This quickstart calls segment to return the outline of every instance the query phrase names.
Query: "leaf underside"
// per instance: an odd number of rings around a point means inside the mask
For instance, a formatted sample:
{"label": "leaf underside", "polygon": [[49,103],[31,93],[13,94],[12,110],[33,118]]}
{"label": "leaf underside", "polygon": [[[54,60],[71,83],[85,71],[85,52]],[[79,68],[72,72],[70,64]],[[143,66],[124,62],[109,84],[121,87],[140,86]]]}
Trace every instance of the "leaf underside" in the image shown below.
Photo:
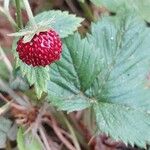
{"label": "leaf underside", "polygon": [[[129,143],[132,145],[137,144],[138,146],[145,147],[146,143],[150,141],[150,117],[150,112],[149,114],[150,106],[149,74],[150,68],[150,44],[149,40],[150,36],[150,32],[142,20],[137,17],[134,12],[122,12],[122,14],[112,17],[106,16],[102,18],[96,23],[92,23],[91,34],[88,34],[86,38],[82,39],[78,33],[65,39],[63,49],[63,54],[60,62],[55,63],[50,70],[51,80],[48,84],[49,102],[58,107],[58,109],[64,110],[69,112],[90,107],[92,107],[94,110],[99,131],[107,133],[116,140],[121,140],[125,143]],[[67,105],[70,101],[71,106]]]}

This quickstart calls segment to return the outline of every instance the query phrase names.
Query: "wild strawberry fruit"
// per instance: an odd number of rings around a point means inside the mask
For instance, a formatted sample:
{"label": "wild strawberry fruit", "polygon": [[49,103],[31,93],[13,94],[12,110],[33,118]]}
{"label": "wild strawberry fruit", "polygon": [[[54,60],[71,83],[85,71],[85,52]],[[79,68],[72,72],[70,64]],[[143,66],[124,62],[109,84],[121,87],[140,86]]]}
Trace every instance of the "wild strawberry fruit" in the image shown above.
{"label": "wild strawberry fruit", "polygon": [[61,54],[62,50],[62,43],[59,37],[59,36],[54,30],[50,29],[50,30],[42,32],[39,33],[34,35],[31,41],[24,43],[22,38],[21,37],[17,43],[17,51],[19,55],[19,57],[22,61],[28,65],[32,65],[33,67],[38,66],[45,66],[50,64],[60,59]]}

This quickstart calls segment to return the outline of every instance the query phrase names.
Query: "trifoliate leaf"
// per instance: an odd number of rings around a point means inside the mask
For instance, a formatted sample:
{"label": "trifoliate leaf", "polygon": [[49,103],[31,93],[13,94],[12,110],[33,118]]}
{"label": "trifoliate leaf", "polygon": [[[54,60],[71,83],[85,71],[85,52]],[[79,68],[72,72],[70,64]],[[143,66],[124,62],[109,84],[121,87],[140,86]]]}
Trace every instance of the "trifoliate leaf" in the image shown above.
{"label": "trifoliate leaf", "polygon": [[19,128],[17,135],[17,143],[19,150],[43,150],[43,147],[36,137],[37,136],[32,135],[32,133],[30,133],[24,134],[24,130],[21,128]]}
{"label": "trifoliate leaf", "polygon": [[[65,44],[63,50],[63,55],[61,61],[54,64],[50,70],[51,80],[49,83],[49,101],[60,109],[71,111],[77,110],[79,109],[69,105],[68,99],[70,100],[70,104],[78,103],[80,99],[87,101],[92,106],[94,110],[99,131],[107,133],[116,140],[121,140],[125,143],[129,143],[132,145],[136,144],[139,146],[144,147],[150,140],[150,118],[150,88],[150,44],[149,40],[150,36],[150,30],[146,26],[144,22],[136,16],[136,13],[130,11],[126,12],[125,11],[115,17],[105,16],[96,23],[92,25],[91,34],[88,34],[86,38],[82,39],[76,34],[65,39]],[[76,100],[72,99],[76,96],[81,98]]]}
{"label": "trifoliate leaf", "polygon": [[7,133],[9,130],[11,126],[11,121],[7,119],[3,118],[5,117],[0,117],[0,148],[5,148],[5,146],[7,138]]}
{"label": "trifoliate leaf", "polygon": [[91,85],[99,73],[100,71],[98,63],[99,61],[99,56],[98,52],[95,48],[94,45],[88,43],[87,39],[81,39],[80,35],[76,33],[76,34],[65,39],[65,44],[63,47],[63,52],[61,60],[53,65],[50,70],[51,80],[48,85],[49,101],[54,105],[58,107],[59,109],[69,111],[67,112],[78,110],[85,109],[83,108],[89,107],[90,102],[85,92]]}
{"label": "trifoliate leaf", "polygon": [[[38,25],[43,25],[43,27],[46,21],[46,26],[50,28],[52,28],[58,33],[61,38],[67,37],[68,35],[73,34],[73,32],[77,30],[77,29],[80,25],[80,24],[83,20],[82,18],[78,17],[77,17],[74,15],[70,14],[66,11],[54,10],[50,10],[52,11],[46,11],[41,13],[36,16],[35,15],[35,20]],[[50,22],[47,21],[51,20],[50,21]]]}
{"label": "trifoliate leaf", "polygon": [[132,145],[137,144],[138,146],[145,147],[146,143],[150,141],[150,132],[146,132],[150,130],[150,98],[149,80],[150,62],[150,44],[149,40],[150,36],[150,30],[146,27],[145,23],[134,14],[134,12],[124,12],[123,15],[114,17],[105,17],[100,20],[95,24],[92,25],[91,34],[88,35],[89,42],[94,44],[99,48],[99,52],[101,56],[101,63],[99,64],[101,67],[101,73],[97,77],[91,88],[94,94],[93,96],[98,101],[93,105],[95,112],[96,116],[96,120],[100,131],[105,132],[117,140],[121,140],[126,143],[130,143]]}

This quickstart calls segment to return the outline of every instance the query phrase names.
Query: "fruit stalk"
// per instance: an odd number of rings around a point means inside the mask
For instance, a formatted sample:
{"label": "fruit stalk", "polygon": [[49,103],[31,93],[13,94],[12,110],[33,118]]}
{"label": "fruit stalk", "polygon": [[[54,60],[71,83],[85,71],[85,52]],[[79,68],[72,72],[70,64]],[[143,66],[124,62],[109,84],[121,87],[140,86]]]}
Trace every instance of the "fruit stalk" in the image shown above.
{"label": "fruit stalk", "polygon": [[18,28],[18,26],[10,14],[8,10],[7,12],[1,5],[0,8],[0,13],[4,14],[7,18],[9,22],[14,26],[12,27]]}
{"label": "fruit stalk", "polygon": [[31,8],[29,4],[28,0],[23,0],[25,6],[29,19],[32,24],[32,26],[36,29],[37,29],[37,25],[34,18]]}
{"label": "fruit stalk", "polygon": [[87,3],[86,4],[86,0],[84,3],[80,1],[79,0],[79,4],[85,15],[89,21],[94,21],[95,19],[92,13],[91,9]]}
{"label": "fruit stalk", "polygon": [[20,0],[15,0],[16,6],[17,18],[17,22],[19,29],[22,29],[23,25],[22,20],[21,9],[20,4]]}

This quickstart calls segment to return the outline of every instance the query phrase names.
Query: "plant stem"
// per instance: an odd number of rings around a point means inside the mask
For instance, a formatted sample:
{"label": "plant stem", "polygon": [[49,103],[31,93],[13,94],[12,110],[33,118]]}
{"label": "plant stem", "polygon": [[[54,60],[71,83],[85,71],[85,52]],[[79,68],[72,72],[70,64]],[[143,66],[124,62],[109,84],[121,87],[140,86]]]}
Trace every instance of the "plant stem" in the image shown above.
{"label": "plant stem", "polygon": [[68,120],[72,123],[71,124],[73,127],[75,131],[75,133],[77,137],[78,140],[82,146],[83,147],[85,148],[83,149],[90,150],[89,146],[87,144],[87,140],[86,142],[85,135],[82,133],[84,132],[79,125],[79,122],[76,120],[74,115],[70,114],[68,119],[70,119]]}
{"label": "plant stem", "polygon": [[90,7],[89,6],[86,2],[86,0],[83,4],[83,2],[79,1],[79,4],[83,11],[85,15],[89,21],[94,21],[95,19],[93,15]]}
{"label": "plant stem", "polygon": [[14,102],[13,98],[11,101],[9,100],[0,93],[0,97],[5,103],[6,101],[6,104],[10,105],[10,106],[15,108],[19,110],[23,110],[21,111],[26,110],[26,108],[22,106],[12,102]]}
{"label": "plant stem", "polygon": [[1,47],[0,45],[0,55],[5,63],[5,64],[7,67],[7,68],[10,73],[11,76],[12,74],[13,68],[9,60]]}
{"label": "plant stem", "polygon": [[50,147],[50,146],[47,140],[46,136],[42,127],[40,127],[39,130],[39,132],[42,138],[44,144],[46,148],[46,150],[52,150]]}
{"label": "plant stem", "polygon": [[31,8],[29,4],[28,0],[23,0],[27,13],[30,21],[35,29],[37,28],[37,25],[34,18]]}
{"label": "plant stem", "polygon": [[76,150],[70,142],[70,141],[67,140],[62,134],[59,127],[58,127],[55,119],[51,116],[52,123],[52,127],[54,131],[57,136],[62,142],[69,150]]}
{"label": "plant stem", "polygon": [[5,0],[2,8],[3,9],[3,13],[7,16],[8,20],[12,23],[13,26],[14,24],[14,27],[18,28],[18,26],[14,20],[11,16],[10,11],[9,13],[9,8],[10,0]]}
{"label": "plant stem", "polygon": [[7,140],[6,143],[6,150],[12,150],[11,146],[10,141]]}
{"label": "plant stem", "polygon": [[21,13],[20,0],[15,0],[16,6],[17,18],[17,22],[19,29],[22,29],[23,28],[22,17]]}
{"label": "plant stem", "polygon": [[72,135],[72,139],[74,144],[76,148],[76,150],[81,150],[80,146],[75,133],[73,128],[65,116],[64,114],[64,121],[66,122],[66,126],[67,125],[71,135]]}
{"label": "plant stem", "polygon": [[77,13],[75,14],[80,15],[80,13],[76,7],[75,6],[73,2],[74,1],[69,0],[65,0],[66,4],[69,6],[73,13]]}
{"label": "plant stem", "polygon": [[4,8],[0,6],[0,12],[1,12],[7,17],[8,21],[12,24],[14,28],[18,28],[18,26],[14,20],[11,16],[9,12],[7,12]]}

